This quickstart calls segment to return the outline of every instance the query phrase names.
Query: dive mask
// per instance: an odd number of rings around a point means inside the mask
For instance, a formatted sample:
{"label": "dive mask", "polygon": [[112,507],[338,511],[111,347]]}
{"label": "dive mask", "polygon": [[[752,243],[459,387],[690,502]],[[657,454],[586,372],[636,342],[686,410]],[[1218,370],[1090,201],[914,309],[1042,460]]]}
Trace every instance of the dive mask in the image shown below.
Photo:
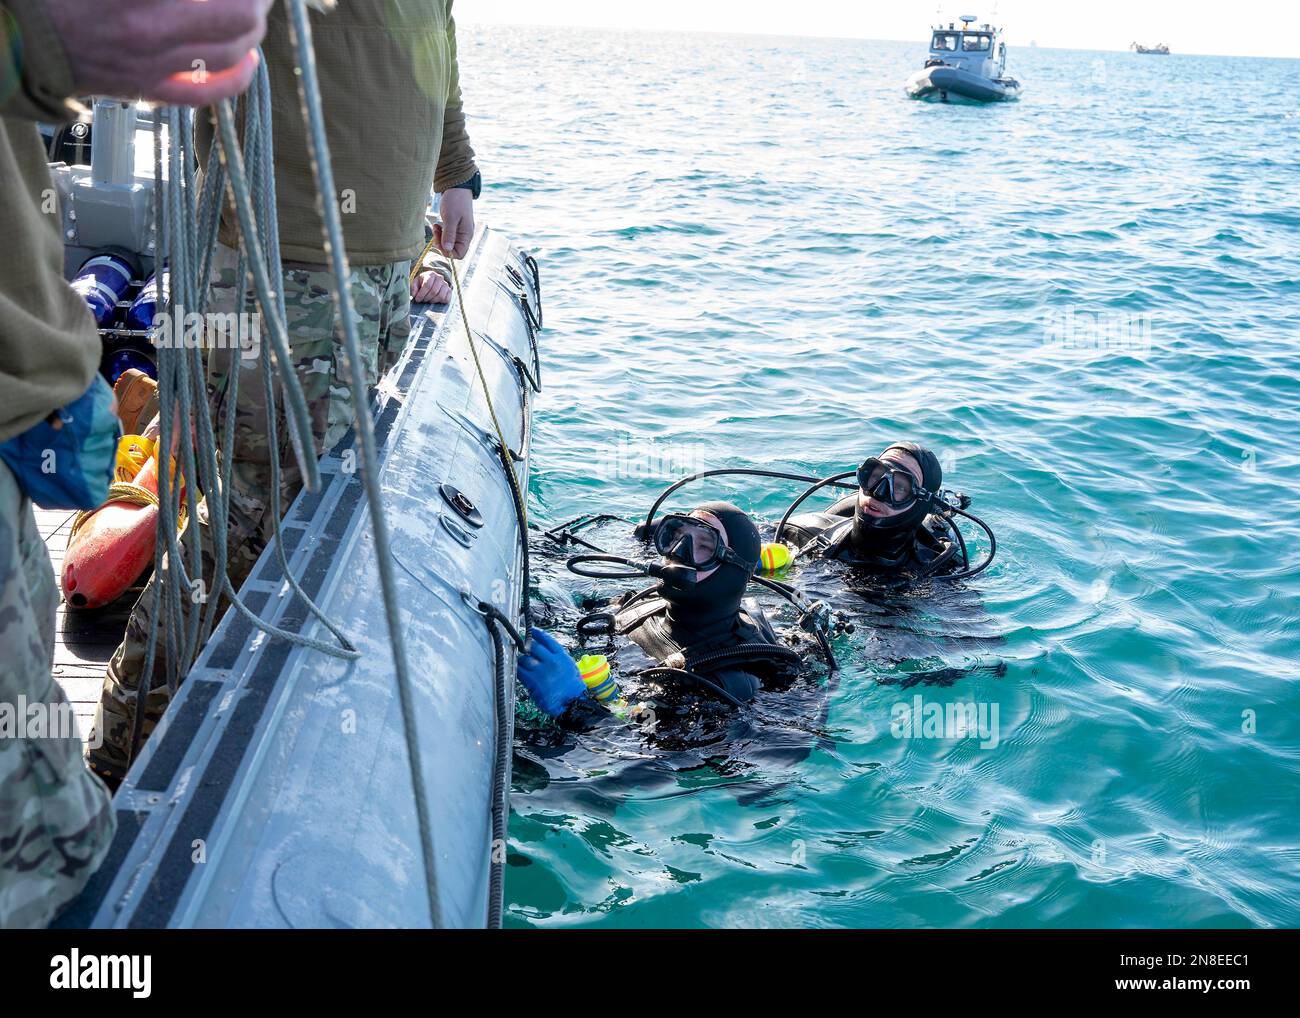
{"label": "dive mask", "polygon": [[751,575],[758,564],[743,558],[723,543],[723,537],[716,528],[704,520],[681,514],[669,514],[661,519],[655,527],[653,537],[655,548],[661,554],[702,572],[728,562]]}
{"label": "dive mask", "polygon": [[919,499],[929,500],[934,496],[918,483],[910,471],[893,463],[869,456],[858,469],[857,482],[863,493],[896,509],[905,509]]}

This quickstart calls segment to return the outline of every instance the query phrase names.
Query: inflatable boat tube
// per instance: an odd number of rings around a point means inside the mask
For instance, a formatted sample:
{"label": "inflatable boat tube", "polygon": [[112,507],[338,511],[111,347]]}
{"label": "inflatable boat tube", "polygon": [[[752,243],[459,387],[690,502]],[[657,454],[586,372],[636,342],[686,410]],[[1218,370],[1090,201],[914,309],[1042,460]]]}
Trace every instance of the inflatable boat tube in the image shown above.
{"label": "inflatable boat tube", "polygon": [[981,103],[1016,100],[1022,91],[1020,83],[1012,78],[991,79],[958,68],[937,66],[919,72],[909,80],[906,93],[913,98],[946,101],[961,99]]}
{"label": "inflatable boat tube", "polygon": [[[496,648],[477,604],[491,602],[517,623],[524,573],[514,497],[459,312],[454,303],[445,313],[417,307],[407,348],[372,400],[383,492],[392,541],[428,796],[440,916],[430,915],[402,718],[369,520],[350,432],[321,462],[322,490],[296,499],[282,525],[289,564],[307,592],[362,652],[355,662],[333,657],[261,633],[234,609],[227,612],[113,800],[118,828],[107,862],[60,925],[106,927],[482,927],[487,920],[496,742],[514,733],[496,730]],[[467,310],[493,405],[526,492],[531,398],[538,379],[536,333],[541,309],[534,263],[500,234],[484,228],[461,266]],[[254,613],[280,627],[325,640],[332,637],[285,584],[273,548],[267,548],[240,594]],[[513,729],[514,645],[505,640],[510,702],[506,727]]]}

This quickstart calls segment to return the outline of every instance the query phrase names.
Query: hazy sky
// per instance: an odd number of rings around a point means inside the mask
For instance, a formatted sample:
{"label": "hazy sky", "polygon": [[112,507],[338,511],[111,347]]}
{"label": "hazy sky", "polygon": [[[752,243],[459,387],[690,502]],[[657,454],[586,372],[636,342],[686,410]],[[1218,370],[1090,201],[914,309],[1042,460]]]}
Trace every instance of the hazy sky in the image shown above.
{"label": "hazy sky", "polygon": [[939,10],[947,21],[966,13],[999,21],[1005,29],[1010,47],[1035,41],[1041,46],[1122,51],[1134,40],[1151,45],[1164,41],[1179,53],[1300,57],[1300,31],[1297,27],[1296,5],[1273,0],[1238,0],[1216,4],[1203,0],[1095,0],[1070,4],[1061,0],[1006,0],[961,6],[935,0],[892,0],[870,3],[841,0],[535,0],[456,0],[454,9],[458,22],[566,25],[914,40],[924,39]]}

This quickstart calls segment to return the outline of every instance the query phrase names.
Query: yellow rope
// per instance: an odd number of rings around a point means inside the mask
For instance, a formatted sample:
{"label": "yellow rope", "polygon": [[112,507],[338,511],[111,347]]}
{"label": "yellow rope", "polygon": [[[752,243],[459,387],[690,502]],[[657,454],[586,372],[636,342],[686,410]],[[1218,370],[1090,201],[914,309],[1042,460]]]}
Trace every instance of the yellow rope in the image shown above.
{"label": "yellow rope", "polygon": [[[156,442],[140,435],[126,435],[119,439],[115,470],[116,478],[110,485],[108,497],[100,506],[93,510],[81,511],[74,518],[69,534],[70,541],[78,531],[99,509],[113,502],[119,502],[140,507],[159,506],[157,493],[133,482],[144,466],[153,456],[156,448]],[[186,523],[187,505],[182,500],[178,515],[178,532],[183,532]],[[172,465],[173,476],[176,476],[176,465]]]}
{"label": "yellow rope", "polygon": [[[511,453],[511,448],[505,438],[503,430],[495,412],[490,393],[464,303],[459,276],[453,259],[438,252],[450,269],[455,292],[463,323],[469,348],[473,358],[491,420],[502,448],[504,457],[514,479],[516,490],[522,491]],[[436,237],[431,237],[414,264],[408,281],[412,283],[423,266],[424,261],[435,248]],[[526,526],[527,520],[526,502],[522,514]]]}
{"label": "yellow rope", "polygon": [[[454,287],[468,343],[475,365],[492,422],[503,450],[503,458],[513,478],[515,491],[523,492],[512,456],[511,449],[504,436],[503,430],[495,412],[489,390],[465,307],[459,276],[453,260],[449,256],[446,260],[451,271]],[[527,524],[526,500],[521,506],[521,513],[525,527]]]}
{"label": "yellow rope", "polygon": [[416,277],[420,271],[426,258],[434,248],[437,239],[435,235],[429,239],[422,252],[414,262],[407,282],[414,283]]}
{"label": "yellow rope", "polygon": [[[108,497],[98,509],[79,512],[72,523],[69,538],[75,536],[79,529],[103,506],[113,502],[119,502],[142,507],[159,505],[158,496],[148,489],[130,482],[117,481],[111,484]],[[187,506],[182,503],[178,520],[178,530],[184,530]]]}

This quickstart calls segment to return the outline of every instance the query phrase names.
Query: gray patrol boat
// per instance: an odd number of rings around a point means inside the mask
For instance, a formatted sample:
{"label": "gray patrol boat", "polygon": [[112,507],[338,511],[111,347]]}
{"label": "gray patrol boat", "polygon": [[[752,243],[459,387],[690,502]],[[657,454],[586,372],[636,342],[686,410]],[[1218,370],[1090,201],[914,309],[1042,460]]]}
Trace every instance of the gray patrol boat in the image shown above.
{"label": "gray patrol boat", "polygon": [[977,25],[977,16],[963,14],[960,27],[955,23],[936,26],[932,35],[929,55],[923,68],[911,76],[906,85],[906,94],[911,98],[945,102],[960,101],[983,103],[1016,100],[1022,93],[1022,83],[1006,74],[1007,53],[1001,30],[987,23]]}

